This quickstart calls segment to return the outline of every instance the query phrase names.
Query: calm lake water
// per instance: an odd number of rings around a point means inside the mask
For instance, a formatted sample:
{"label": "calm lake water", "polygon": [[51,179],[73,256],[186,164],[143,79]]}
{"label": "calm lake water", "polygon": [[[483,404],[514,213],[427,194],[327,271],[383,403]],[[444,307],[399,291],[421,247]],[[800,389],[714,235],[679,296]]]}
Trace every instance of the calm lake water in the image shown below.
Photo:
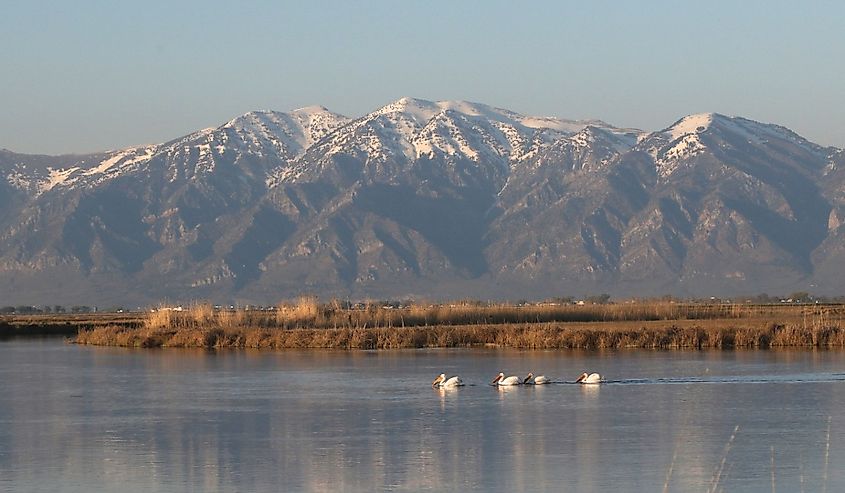
{"label": "calm lake water", "polygon": [[[58,339],[0,341],[0,491],[86,492],[91,491],[468,491],[718,491],[845,491],[845,352],[811,351],[662,352],[650,351],[593,352],[489,350],[327,351],[248,351],[136,350],[71,346]],[[501,390],[487,385],[498,372],[523,375],[530,370],[562,382],[574,380],[584,370],[601,372],[610,381],[597,387],[565,383]],[[459,374],[470,385],[450,392],[431,389],[430,382],[439,373]]]}

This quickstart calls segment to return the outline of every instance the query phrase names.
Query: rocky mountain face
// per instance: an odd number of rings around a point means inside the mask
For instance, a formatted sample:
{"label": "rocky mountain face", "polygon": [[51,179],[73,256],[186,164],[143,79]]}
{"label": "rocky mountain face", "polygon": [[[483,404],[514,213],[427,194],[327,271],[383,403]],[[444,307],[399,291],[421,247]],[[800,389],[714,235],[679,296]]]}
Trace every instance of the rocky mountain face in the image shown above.
{"label": "rocky mountain face", "polygon": [[530,117],[480,104],[403,98],[358,119],[350,119],[316,106],[287,113],[255,112],[166,143],[82,156],[32,156],[0,151],[0,292],[5,304],[44,303],[130,304],[195,300],[271,302],[305,293],[356,298],[528,298],[608,292],[617,295],[709,295],[806,290],[817,293],[842,293],[845,270],[845,153],[814,144],[783,127],[715,114],[690,115],[655,133],[616,128],[603,122]]}

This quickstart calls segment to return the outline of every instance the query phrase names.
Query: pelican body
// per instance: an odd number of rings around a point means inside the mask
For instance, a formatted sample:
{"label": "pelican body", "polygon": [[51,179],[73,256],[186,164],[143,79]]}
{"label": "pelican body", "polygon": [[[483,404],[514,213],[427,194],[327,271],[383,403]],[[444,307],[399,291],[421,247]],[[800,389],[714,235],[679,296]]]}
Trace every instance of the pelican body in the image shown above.
{"label": "pelican body", "polygon": [[504,373],[500,372],[492,382],[491,385],[506,386],[520,385],[523,382],[516,376],[511,376],[505,377]]}
{"label": "pelican body", "polygon": [[542,375],[538,376],[534,376],[533,372],[529,372],[525,379],[524,378],[523,384],[530,385],[539,385],[548,384],[551,382],[550,379]]}
{"label": "pelican body", "polygon": [[457,375],[447,379],[444,373],[441,373],[432,383],[432,388],[451,388],[465,385]]}
{"label": "pelican body", "polygon": [[602,377],[597,373],[593,373],[589,374],[585,372],[581,374],[578,378],[575,383],[588,384],[597,384],[602,382]]}

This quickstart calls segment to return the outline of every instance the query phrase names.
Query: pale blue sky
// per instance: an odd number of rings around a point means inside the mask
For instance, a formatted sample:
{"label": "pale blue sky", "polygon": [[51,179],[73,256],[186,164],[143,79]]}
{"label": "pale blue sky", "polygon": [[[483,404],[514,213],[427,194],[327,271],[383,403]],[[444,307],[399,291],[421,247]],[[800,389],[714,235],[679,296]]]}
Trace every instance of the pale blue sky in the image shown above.
{"label": "pale blue sky", "polygon": [[0,147],[22,152],[83,152],[165,141],[255,109],[288,110],[317,103],[350,116],[359,116],[402,96],[478,101],[524,113],[572,118],[599,118],[616,125],[652,130],[664,127],[685,114],[712,111],[782,124],[821,144],[845,146],[845,1],[652,1],[648,2],[384,1],[281,2],[277,1],[30,1],[4,2],[0,10]]}

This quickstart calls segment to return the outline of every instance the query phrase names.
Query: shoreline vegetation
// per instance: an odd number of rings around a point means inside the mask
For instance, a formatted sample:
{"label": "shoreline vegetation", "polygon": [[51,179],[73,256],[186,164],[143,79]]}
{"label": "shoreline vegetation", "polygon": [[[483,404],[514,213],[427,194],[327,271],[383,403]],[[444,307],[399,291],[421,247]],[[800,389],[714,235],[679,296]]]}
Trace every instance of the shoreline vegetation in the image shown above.
{"label": "shoreline vegetation", "polygon": [[500,347],[527,349],[605,349],[644,348],[653,349],[830,348],[845,348],[845,305],[804,305],[690,304],[663,302],[576,305],[551,303],[523,306],[462,302],[440,305],[415,305],[400,307],[367,305],[362,308],[347,307],[338,302],[321,303],[315,298],[302,298],[298,302],[280,305],[271,311],[218,309],[208,304],[198,304],[183,310],[164,308],[138,315],[139,323],[108,324],[80,329],[71,342],[79,344],[152,348],[161,347],[285,349],[290,348],[365,349]]}
{"label": "shoreline vegetation", "polygon": [[57,313],[55,314],[8,315],[0,316],[0,338],[44,336],[63,336],[67,337],[76,336],[80,331],[106,327],[138,328],[145,325],[146,313]]}

